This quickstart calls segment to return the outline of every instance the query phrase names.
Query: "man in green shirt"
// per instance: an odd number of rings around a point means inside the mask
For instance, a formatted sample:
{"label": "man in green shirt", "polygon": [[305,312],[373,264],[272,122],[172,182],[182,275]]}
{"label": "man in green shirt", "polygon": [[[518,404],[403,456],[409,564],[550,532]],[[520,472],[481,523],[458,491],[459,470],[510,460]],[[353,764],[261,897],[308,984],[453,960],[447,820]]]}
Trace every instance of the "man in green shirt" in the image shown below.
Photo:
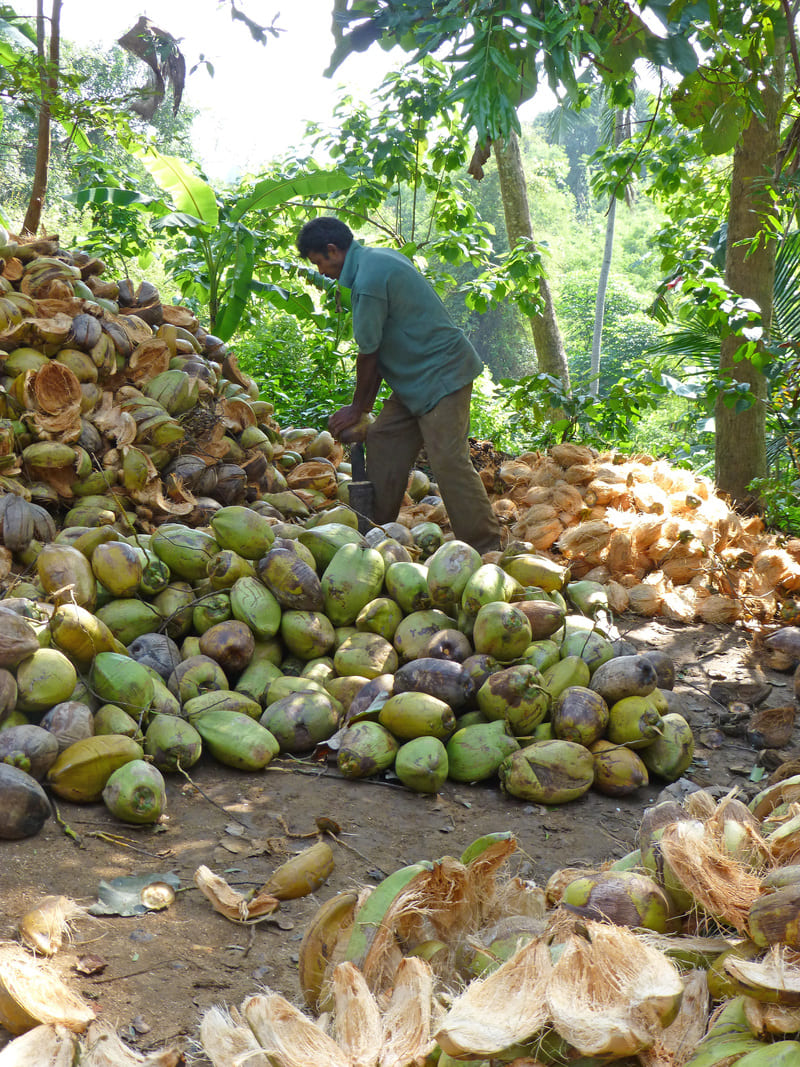
{"label": "man in green shirt", "polygon": [[297,248],[322,273],[350,289],[354,336],[358,347],[353,401],[330,416],[329,429],[339,437],[373,407],[382,379],[391,387],[392,393],[367,431],[367,474],[375,493],[374,521],[379,525],[396,519],[416,456],[424,445],[456,539],[465,541],[482,553],[500,548],[500,527],[481,480],[470,460],[468,438],[472,382],[482,370],[482,362],[464,333],[453,323],[436,292],[405,256],[391,249],[368,248],[355,241],[349,228],[337,218],[321,217],[305,223],[297,239]]}

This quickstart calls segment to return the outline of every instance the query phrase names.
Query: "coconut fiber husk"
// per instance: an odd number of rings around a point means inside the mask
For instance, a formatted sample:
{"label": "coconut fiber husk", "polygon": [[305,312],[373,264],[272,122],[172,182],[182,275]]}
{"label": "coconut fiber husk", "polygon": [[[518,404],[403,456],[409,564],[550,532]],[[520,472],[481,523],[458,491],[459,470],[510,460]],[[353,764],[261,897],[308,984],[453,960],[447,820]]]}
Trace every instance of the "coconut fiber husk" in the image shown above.
{"label": "coconut fiber husk", "polygon": [[575,924],[554,967],[547,986],[546,1005],[553,1025],[560,1035],[581,1054],[617,1057],[632,1055],[652,1046],[660,1033],[676,1017],[683,991],[683,983],[677,968],[661,953],[624,928],[587,921]]}
{"label": "coconut fiber husk", "polygon": [[544,941],[536,940],[522,947],[506,962],[484,979],[473,981],[453,1003],[435,1036],[442,1049],[450,1055],[494,1056],[510,1046],[528,1040],[547,1024],[549,1012],[544,1001],[552,970],[549,945]]}
{"label": "coconut fiber husk", "polygon": [[699,1043],[706,1033],[710,1000],[706,972],[702,970],[691,970],[684,978],[684,989],[679,1011],[674,1021],[656,1036],[653,1046],[639,1053],[641,1067],[683,1067],[695,1053]]}
{"label": "coconut fiber husk", "polygon": [[701,909],[747,936],[747,918],[750,907],[761,894],[761,880],[747,867],[723,851],[712,831],[697,832],[697,824],[693,822],[676,822],[664,828],[660,842],[661,854],[679,882]]}
{"label": "coconut fiber husk", "polygon": [[0,944],[0,1024],[12,1034],[21,1034],[39,1024],[60,1025],[77,1033],[83,1032],[94,1019],[94,1012],[83,999],[71,991],[51,966],[28,956],[20,946],[9,942]]}

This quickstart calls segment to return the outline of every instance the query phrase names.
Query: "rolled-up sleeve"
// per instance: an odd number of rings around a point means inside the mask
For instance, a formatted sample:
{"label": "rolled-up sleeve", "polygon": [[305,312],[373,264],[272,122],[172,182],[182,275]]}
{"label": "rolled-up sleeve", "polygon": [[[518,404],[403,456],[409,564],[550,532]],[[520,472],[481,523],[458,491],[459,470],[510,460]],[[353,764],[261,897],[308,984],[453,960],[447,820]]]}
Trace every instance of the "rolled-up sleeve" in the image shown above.
{"label": "rolled-up sleeve", "polygon": [[353,333],[360,352],[373,353],[378,351],[381,345],[388,311],[388,302],[386,298],[367,294],[360,294],[354,297],[352,307],[352,315]]}

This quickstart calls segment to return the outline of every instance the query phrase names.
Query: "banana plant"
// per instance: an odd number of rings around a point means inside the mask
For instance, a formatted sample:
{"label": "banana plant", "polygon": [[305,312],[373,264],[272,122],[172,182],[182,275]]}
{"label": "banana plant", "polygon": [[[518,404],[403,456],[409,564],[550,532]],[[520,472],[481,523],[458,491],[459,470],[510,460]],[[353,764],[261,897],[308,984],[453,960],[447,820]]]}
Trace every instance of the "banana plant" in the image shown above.
{"label": "banana plant", "polygon": [[278,229],[277,216],[293,204],[326,198],[351,186],[355,180],[342,170],[311,169],[291,177],[263,178],[247,191],[233,195],[218,193],[185,160],[150,149],[137,154],[164,196],[160,201],[137,190],[98,185],[80,190],[75,197],[78,205],[106,204],[151,214],[151,230],[169,235],[173,249],[166,265],[183,296],[207,307],[211,331],[226,342],[233,336],[243,319],[255,294],[299,318],[312,318],[316,313],[310,294],[301,288],[293,290],[271,279],[284,277],[290,266],[276,255],[278,242],[272,228]]}

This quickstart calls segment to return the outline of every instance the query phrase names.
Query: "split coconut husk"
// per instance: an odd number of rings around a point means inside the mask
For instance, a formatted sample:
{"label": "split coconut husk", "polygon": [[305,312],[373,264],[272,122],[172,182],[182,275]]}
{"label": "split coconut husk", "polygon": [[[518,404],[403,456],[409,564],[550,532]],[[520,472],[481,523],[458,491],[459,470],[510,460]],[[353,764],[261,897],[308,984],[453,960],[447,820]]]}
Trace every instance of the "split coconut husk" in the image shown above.
{"label": "split coconut husk", "polygon": [[19,923],[18,932],[20,942],[36,954],[52,956],[61,948],[65,939],[71,940],[74,923],[88,914],[87,910],[68,897],[56,895],[51,895],[44,898],[32,909],[25,913]]}
{"label": "split coconut husk", "polygon": [[380,1067],[422,1067],[435,1046],[432,1036],[433,996],[433,975],[430,967],[424,960],[414,957],[405,957],[401,963],[396,973],[390,1000],[383,1017],[383,1048],[380,1059]]}
{"label": "split coconut husk", "polygon": [[761,960],[749,960],[731,954],[726,957],[724,963],[725,972],[733,978],[741,992],[760,1000],[778,1001],[786,1005],[800,1006],[800,957],[797,952],[789,949],[782,945],[774,945]]}
{"label": "split coconut husk", "polygon": [[351,1067],[374,1067],[380,1054],[383,1043],[383,1027],[380,1012],[360,970],[351,963],[345,961],[334,968],[331,982],[334,1002],[336,1040],[349,1060]]}
{"label": "split coconut husk", "polygon": [[73,992],[49,966],[28,956],[18,944],[0,942],[0,1025],[13,1034],[19,1035],[41,1024],[63,1026],[76,1033],[82,1033],[95,1018],[94,1013],[82,998]]}
{"label": "split coconut husk", "polygon": [[544,941],[535,940],[519,949],[510,959],[487,977],[472,982],[453,1003],[435,1036],[442,1049],[451,1056],[494,1056],[510,1046],[530,1039],[547,1024],[549,1014],[546,1004],[546,993],[552,970],[549,947]]}
{"label": "split coconut husk", "polygon": [[727,854],[720,845],[712,830],[694,819],[674,823],[665,827],[660,840],[661,856],[680,886],[703,911],[747,936],[748,910],[761,893],[760,879],[744,864]]}
{"label": "split coconut husk", "polygon": [[260,1045],[273,1067],[310,1067],[313,1063],[329,1067],[351,1067],[349,1058],[336,1042],[282,996],[270,991],[250,997],[242,1004],[242,1013]]}
{"label": "split coconut husk", "polygon": [[[510,835],[491,844],[467,865],[449,856],[414,873],[388,902],[384,910],[360,930],[361,942],[357,955],[351,958],[361,969],[370,989],[377,994],[391,987],[398,966],[403,957],[400,945],[413,946],[432,939],[443,941],[449,950],[436,956],[436,972],[443,977],[453,973],[452,961],[457,948],[469,935],[481,929],[496,909],[497,873],[517,847],[516,840]],[[379,902],[383,889],[379,885],[373,893],[372,907]]]}
{"label": "split coconut husk", "polygon": [[280,905],[279,900],[270,894],[262,891],[251,897],[246,897],[233,888],[221,877],[202,864],[195,872],[194,877],[195,885],[210,902],[215,910],[233,922],[251,925],[262,921],[270,916]]}
{"label": "split coconut husk", "polygon": [[63,1026],[40,1025],[17,1037],[0,1051],[0,1067],[74,1067],[78,1037]]}
{"label": "split coconut husk", "polygon": [[93,1023],[83,1041],[80,1061],[81,1067],[174,1067],[183,1061],[182,1055],[176,1050],[172,1049],[143,1054],[133,1050],[122,1042],[112,1027],[107,1023]]}
{"label": "split coconut husk", "polygon": [[706,974],[704,970],[695,969],[684,976],[684,989],[679,1010],[673,1022],[656,1036],[652,1047],[639,1053],[641,1067],[683,1067],[692,1057],[706,1032],[710,999]]}
{"label": "split coconut husk", "polygon": [[202,1048],[214,1067],[271,1067],[270,1060],[260,1047],[252,1031],[235,1008],[230,1011],[217,1007],[213,1007],[204,1012],[200,1024],[200,1041]]}
{"label": "split coconut husk", "polygon": [[552,971],[546,990],[546,1006],[553,1025],[559,1034],[581,1054],[616,1057],[635,1054],[653,1046],[657,1036],[676,1018],[683,993],[683,983],[676,966],[661,953],[624,928],[588,921],[574,926]]}
{"label": "split coconut husk", "polygon": [[743,999],[744,1014],[753,1033],[760,1037],[769,1037],[775,1035],[797,1034],[800,1030],[800,1005],[792,1005],[774,1004],[758,1000],[746,995]]}

